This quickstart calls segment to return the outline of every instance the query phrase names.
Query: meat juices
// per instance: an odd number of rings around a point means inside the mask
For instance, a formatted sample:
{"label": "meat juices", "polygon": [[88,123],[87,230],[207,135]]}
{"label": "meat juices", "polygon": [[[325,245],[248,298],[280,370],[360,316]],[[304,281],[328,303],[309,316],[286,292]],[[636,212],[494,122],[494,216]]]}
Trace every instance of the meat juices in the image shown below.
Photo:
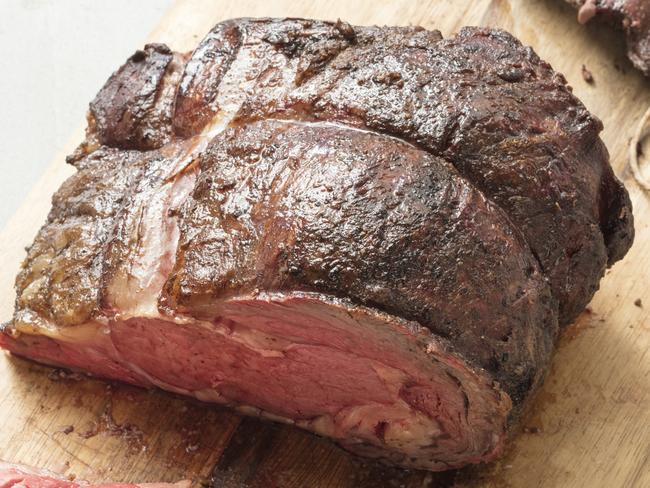
{"label": "meat juices", "polygon": [[452,39],[417,27],[362,27],[307,20],[240,19],[219,23],[191,54],[174,53],[163,45],[147,45],[114,74],[91,104],[87,139],[68,160],[79,170],[54,194],[52,211],[28,253],[17,281],[16,313],[0,336],[2,346],[21,356],[143,386],[155,386],[300,427],[331,438],[352,452],[403,466],[439,471],[494,459],[502,452],[508,431],[547,370],[559,328],[571,322],[590,300],[606,267],[624,257],[634,234],[629,197],[609,165],[607,151],[598,136],[602,126],[571,93],[564,78],[509,34],[496,30],[466,27]]}

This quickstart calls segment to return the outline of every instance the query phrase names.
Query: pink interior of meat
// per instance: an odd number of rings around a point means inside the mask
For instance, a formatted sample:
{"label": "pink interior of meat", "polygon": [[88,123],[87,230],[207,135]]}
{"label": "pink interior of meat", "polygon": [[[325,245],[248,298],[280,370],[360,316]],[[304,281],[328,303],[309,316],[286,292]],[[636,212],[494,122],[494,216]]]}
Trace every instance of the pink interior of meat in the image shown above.
{"label": "pink interior of meat", "polygon": [[[139,485],[120,483],[112,483],[93,485],[82,484],[70,481],[47,476],[42,476],[31,474],[26,474],[16,470],[9,470],[11,471],[0,472],[0,488],[79,488],[83,487],[104,488],[137,488]],[[174,486],[163,484],[152,484],[155,486]]]}
{"label": "pink interior of meat", "polygon": [[83,487],[106,488],[189,488],[189,482],[186,480],[174,484],[166,483],[149,483],[139,484],[117,483],[110,483],[91,485],[85,482],[72,481],[65,479],[54,473],[25,466],[0,462],[0,488],[79,488]]}
{"label": "pink interior of meat", "polygon": [[236,406],[248,414],[261,415],[296,424],[320,434],[339,439],[348,448],[417,467],[433,465],[443,469],[468,462],[477,462],[495,457],[502,447],[508,401],[460,360],[442,352],[440,345],[427,335],[429,354],[409,352],[423,346],[423,332],[389,316],[303,296],[290,298],[263,298],[230,300],[219,306],[219,314],[211,321],[187,319],[184,324],[170,319],[134,317],[99,326],[94,337],[84,333],[77,339],[56,340],[24,334],[7,346],[19,354],[29,350],[29,356],[47,362],[91,371],[95,374],[144,385],[153,384],[169,390],[192,395],[201,400]]}
{"label": "pink interior of meat", "polygon": [[28,488],[75,488],[79,486],[78,484],[70,481],[59,479],[44,475],[40,476],[34,474],[26,473],[14,467],[9,467],[4,469],[0,469],[0,488],[11,488],[15,487]]}

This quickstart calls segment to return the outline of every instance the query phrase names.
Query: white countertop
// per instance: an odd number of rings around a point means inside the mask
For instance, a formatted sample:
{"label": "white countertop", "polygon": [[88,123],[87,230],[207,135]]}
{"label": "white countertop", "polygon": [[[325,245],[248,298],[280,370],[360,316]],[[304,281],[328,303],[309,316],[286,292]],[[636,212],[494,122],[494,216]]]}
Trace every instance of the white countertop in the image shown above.
{"label": "white countertop", "polygon": [[21,203],[25,194],[83,121],[88,104],[111,73],[119,67],[130,54],[142,45],[147,35],[158,22],[173,0],[0,0],[0,39],[3,72],[0,78],[0,93],[2,100],[0,115],[0,228],[4,227],[9,217]]}

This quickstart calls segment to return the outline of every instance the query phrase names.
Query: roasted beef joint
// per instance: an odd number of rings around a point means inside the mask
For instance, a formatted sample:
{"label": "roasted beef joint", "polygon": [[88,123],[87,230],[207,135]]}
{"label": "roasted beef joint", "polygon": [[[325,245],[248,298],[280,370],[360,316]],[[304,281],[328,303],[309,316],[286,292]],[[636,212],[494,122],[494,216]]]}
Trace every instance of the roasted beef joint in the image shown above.
{"label": "roasted beef joint", "polygon": [[219,23],[192,53],[181,54],[157,43],[137,52],[109,79],[90,106],[87,138],[69,160],[78,170],[54,195],[52,211],[33,243],[18,277],[15,316],[0,335],[1,345],[21,357],[144,386],[154,386],[327,435],[352,452],[408,467],[439,470],[492,460],[501,453],[508,432],[547,369],[559,328],[571,322],[590,300],[606,268],[624,256],[634,236],[628,195],[609,167],[607,152],[598,135],[602,125],[572,94],[564,78],[505,31],[466,27],[451,39],[417,27],[353,27],[347,24],[294,19],[242,19]]}
{"label": "roasted beef joint", "polygon": [[650,2],[646,0],[565,0],[578,9],[578,20],[582,25],[593,20],[604,22],[624,31],[627,47],[627,55],[635,67],[643,72],[646,76],[650,76]]}

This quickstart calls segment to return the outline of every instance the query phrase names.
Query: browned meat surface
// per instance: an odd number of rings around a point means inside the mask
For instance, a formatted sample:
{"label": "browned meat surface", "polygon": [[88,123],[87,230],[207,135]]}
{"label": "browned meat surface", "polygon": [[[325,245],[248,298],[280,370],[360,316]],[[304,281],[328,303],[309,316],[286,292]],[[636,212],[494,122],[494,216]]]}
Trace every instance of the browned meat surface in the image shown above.
{"label": "browned meat surface", "polygon": [[105,483],[92,485],[83,481],[72,481],[50,472],[20,465],[5,463],[0,460],[0,488],[108,488],[188,488],[190,483],[186,481],[175,483],[150,483],[140,484],[118,483]]}
{"label": "browned meat surface", "polygon": [[629,58],[637,69],[641,70],[646,76],[650,76],[650,3],[646,0],[565,0],[578,9],[578,21],[583,24],[593,20],[605,22],[624,32],[626,40]]}
{"label": "browned meat surface", "polygon": [[16,313],[0,336],[0,345],[24,357],[146,386],[153,385],[298,426],[332,438],[350,451],[409,467],[441,470],[494,459],[502,451],[507,432],[547,369],[559,325],[568,324],[590,300],[606,267],[624,256],[634,237],[629,196],[610,169],[607,152],[598,136],[601,125],[570,92],[563,78],[506,32],[468,27],[452,38],[418,28],[376,28],[305,20],[239,19],[218,24],[191,54],[174,53],[162,45],[146,46],[113,75],[91,104],[87,139],[69,160],[78,170],[54,196],[52,212],[29,251],[17,280]]}

